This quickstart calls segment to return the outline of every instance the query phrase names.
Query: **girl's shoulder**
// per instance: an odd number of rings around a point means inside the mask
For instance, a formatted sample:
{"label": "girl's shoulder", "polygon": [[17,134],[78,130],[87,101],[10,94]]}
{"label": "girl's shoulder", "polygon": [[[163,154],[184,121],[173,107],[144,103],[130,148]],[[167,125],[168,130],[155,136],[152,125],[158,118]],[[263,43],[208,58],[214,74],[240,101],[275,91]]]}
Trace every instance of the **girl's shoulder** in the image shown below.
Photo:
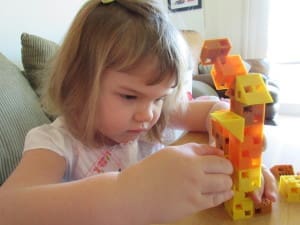
{"label": "girl's shoulder", "polygon": [[68,130],[65,125],[63,118],[59,117],[56,120],[49,124],[45,124],[34,128],[29,131],[26,136],[25,141],[24,147],[24,151],[41,148],[42,149],[47,149],[55,152],[64,157],[66,153],[66,149],[72,149],[70,145],[77,145],[81,143],[75,139]]}

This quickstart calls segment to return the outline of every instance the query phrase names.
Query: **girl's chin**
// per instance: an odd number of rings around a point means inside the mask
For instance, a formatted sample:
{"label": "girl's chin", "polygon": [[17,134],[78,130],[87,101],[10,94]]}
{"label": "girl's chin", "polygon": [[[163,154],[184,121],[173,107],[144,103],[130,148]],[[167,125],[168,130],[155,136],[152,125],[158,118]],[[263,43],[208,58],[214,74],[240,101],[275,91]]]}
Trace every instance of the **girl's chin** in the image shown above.
{"label": "girl's chin", "polygon": [[107,145],[111,146],[114,145],[122,144],[126,144],[133,141],[137,140],[139,136],[134,136],[136,137],[132,137],[116,138],[105,138],[104,144]]}
{"label": "girl's chin", "polygon": [[[121,136],[122,135],[113,137],[105,136],[100,135],[99,140],[105,145],[111,146],[113,145],[124,144],[137,140],[142,134],[143,133],[139,133],[135,132],[137,133],[131,133]],[[101,140],[100,138],[101,136]]]}

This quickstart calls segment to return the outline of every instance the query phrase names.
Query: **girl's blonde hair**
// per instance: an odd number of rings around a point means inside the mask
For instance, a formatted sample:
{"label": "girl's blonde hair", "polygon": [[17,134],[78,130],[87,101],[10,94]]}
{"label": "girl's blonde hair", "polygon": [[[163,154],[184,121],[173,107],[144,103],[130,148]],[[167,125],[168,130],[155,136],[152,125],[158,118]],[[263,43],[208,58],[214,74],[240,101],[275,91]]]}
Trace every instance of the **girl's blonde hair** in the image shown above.
{"label": "girl's blonde hair", "polygon": [[159,1],[151,0],[116,0],[108,4],[104,4],[99,0],[91,0],[86,3],[76,16],[55,59],[50,72],[50,77],[45,90],[44,104],[48,112],[55,115],[62,115],[70,132],[84,144],[93,147],[101,145],[102,139],[95,126],[96,117],[102,115],[96,115],[97,101],[101,94],[100,85],[102,72],[109,67],[123,72],[128,70],[148,56],[157,57],[160,74],[154,78],[153,83],[157,83],[163,80],[168,76],[173,75],[176,82],[175,92],[166,100],[159,120],[149,133],[149,136],[157,140],[161,140],[161,132],[165,127],[170,111],[179,108],[175,105],[179,102],[184,109],[184,101],[177,100],[183,96],[182,80],[187,67],[186,46],[180,33],[170,22],[159,5]]}

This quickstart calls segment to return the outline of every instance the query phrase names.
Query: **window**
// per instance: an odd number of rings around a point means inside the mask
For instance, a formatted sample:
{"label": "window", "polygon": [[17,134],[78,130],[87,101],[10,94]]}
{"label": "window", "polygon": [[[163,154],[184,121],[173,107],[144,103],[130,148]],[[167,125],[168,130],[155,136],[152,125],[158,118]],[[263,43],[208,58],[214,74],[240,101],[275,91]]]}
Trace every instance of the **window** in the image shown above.
{"label": "window", "polygon": [[296,0],[288,0],[284,1],[274,0],[270,2],[268,42],[268,57],[271,63],[270,71],[270,75],[272,79],[276,80],[280,87],[280,94],[279,98],[280,104],[280,112],[283,114],[289,114],[300,115],[300,99],[299,95],[300,85],[300,31],[299,27],[300,15],[299,11],[300,5],[300,1]]}

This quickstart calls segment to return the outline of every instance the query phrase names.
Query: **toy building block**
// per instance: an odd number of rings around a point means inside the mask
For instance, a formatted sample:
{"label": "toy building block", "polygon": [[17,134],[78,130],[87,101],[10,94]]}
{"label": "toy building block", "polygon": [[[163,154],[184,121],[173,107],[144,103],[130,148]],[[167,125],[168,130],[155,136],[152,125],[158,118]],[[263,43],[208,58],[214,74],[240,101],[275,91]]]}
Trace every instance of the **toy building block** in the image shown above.
{"label": "toy building block", "polygon": [[279,193],[285,198],[287,202],[300,202],[300,175],[282,175],[281,177],[280,175],[279,189]]}
{"label": "toy building block", "polygon": [[238,76],[236,77],[235,90],[235,100],[240,102],[246,105],[249,105],[264,104],[273,102],[272,98],[269,92],[268,92],[264,82],[260,74],[250,74],[252,75]]}
{"label": "toy building block", "polygon": [[224,127],[226,131],[233,135],[240,140],[243,141],[244,137],[244,118],[232,112],[228,111],[219,111],[211,113],[212,119],[219,122],[220,123],[222,127]]}
{"label": "toy building block", "polygon": [[226,56],[222,58],[216,58],[215,62],[213,65],[211,72],[212,78],[214,82],[214,84],[217,90],[228,89],[232,84],[235,80],[236,76],[245,75],[247,74],[247,71],[243,62],[240,56],[238,55],[229,55],[231,56]]}
{"label": "toy building block", "polygon": [[234,190],[234,197],[228,201],[227,201],[224,203],[225,209],[233,220],[248,219],[254,216],[254,204],[252,200],[252,199],[249,198],[245,192],[240,192],[236,190]]}
{"label": "toy building block", "polygon": [[244,135],[248,136],[253,138],[253,142],[260,143],[264,141],[263,130],[264,124],[255,124],[251,125],[245,126]]}
{"label": "toy building block", "polygon": [[282,165],[277,165],[273,166],[270,170],[276,179],[279,181],[280,177],[280,176],[285,175],[295,175],[294,170],[292,165],[288,164],[280,164]]}
{"label": "toy building block", "polygon": [[231,138],[229,144],[228,151],[227,149],[228,154],[228,158],[232,163],[235,169],[238,170],[252,169],[255,168],[260,167],[262,163],[262,158],[261,156],[262,152],[262,148],[263,142],[256,142],[255,139],[254,140],[252,136],[245,136],[243,142],[241,142],[235,138]]}
{"label": "toy building block", "polygon": [[247,105],[244,104],[237,101],[233,98],[231,98],[230,103],[230,111],[232,111],[245,118],[245,126],[250,125],[256,124],[260,124],[264,123],[265,113],[265,104]]}
{"label": "toy building block", "polygon": [[256,215],[261,214],[266,214],[271,213],[272,209],[272,201],[266,198],[262,198],[262,200],[260,204],[257,204],[253,207],[255,207],[255,213]]}
{"label": "toy building block", "polygon": [[231,48],[231,44],[229,40],[226,38],[222,39],[217,39],[209,40],[205,40],[203,44],[201,54],[200,56],[201,64],[204,65],[214,64],[216,60],[217,57],[223,58],[228,55],[229,52]]}
{"label": "toy building block", "polygon": [[262,177],[261,167],[259,167],[255,168],[242,170],[238,170],[234,171],[233,176],[233,182],[236,186],[236,188],[238,191],[245,192],[250,192],[255,190],[261,187],[261,175]]}
{"label": "toy building block", "polygon": [[212,123],[212,134],[215,139],[215,146],[220,149],[224,151],[224,155],[227,159],[228,155],[229,147],[229,138],[230,140],[229,134],[218,122],[213,120]]}

